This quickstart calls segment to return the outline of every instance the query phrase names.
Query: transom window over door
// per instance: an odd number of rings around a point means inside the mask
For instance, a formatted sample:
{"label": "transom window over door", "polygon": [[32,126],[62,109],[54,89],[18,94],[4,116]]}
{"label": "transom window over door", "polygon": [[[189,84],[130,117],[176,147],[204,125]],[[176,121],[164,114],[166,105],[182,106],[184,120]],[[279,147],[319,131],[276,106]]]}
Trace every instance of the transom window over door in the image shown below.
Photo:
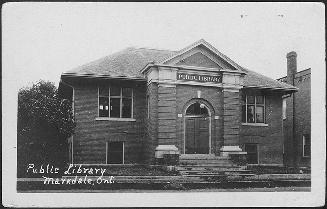
{"label": "transom window over door", "polygon": [[98,106],[99,113],[99,117],[120,118],[132,118],[133,108],[132,110],[133,104],[133,89],[131,88],[124,88],[112,86],[110,87],[99,87],[98,91],[99,93],[99,108]]}
{"label": "transom window over door", "polygon": [[263,95],[257,94],[243,94],[242,97],[242,122],[245,123],[265,123],[265,98]]}
{"label": "transom window over door", "polygon": [[205,106],[204,104],[201,104],[197,102],[188,107],[188,109],[186,111],[186,115],[195,115],[208,116],[208,110]]}

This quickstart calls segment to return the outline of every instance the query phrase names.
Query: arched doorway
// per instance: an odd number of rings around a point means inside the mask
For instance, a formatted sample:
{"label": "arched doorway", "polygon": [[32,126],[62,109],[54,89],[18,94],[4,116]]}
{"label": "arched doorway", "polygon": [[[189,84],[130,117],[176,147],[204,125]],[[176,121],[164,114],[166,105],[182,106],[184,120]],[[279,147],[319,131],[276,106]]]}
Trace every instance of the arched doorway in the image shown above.
{"label": "arched doorway", "polygon": [[196,101],[187,107],[185,113],[185,126],[184,132],[185,130],[184,139],[184,154],[210,154],[211,145],[210,142],[211,124],[211,120],[210,116],[211,116],[209,108],[203,103],[200,101]]}

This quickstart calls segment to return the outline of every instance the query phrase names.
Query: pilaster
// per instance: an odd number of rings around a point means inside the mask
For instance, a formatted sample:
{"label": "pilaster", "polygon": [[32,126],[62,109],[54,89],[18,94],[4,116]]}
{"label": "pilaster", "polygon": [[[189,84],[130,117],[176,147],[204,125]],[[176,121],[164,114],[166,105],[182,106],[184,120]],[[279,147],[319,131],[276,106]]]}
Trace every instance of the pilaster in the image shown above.
{"label": "pilaster", "polygon": [[231,153],[236,154],[243,154],[241,149],[239,145],[240,145],[240,114],[240,98],[239,94],[243,84],[243,76],[237,73],[223,72],[223,105],[224,109],[223,118],[223,128],[224,132],[223,136],[224,144],[220,151],[223,156],[227,156],[231,154]]}

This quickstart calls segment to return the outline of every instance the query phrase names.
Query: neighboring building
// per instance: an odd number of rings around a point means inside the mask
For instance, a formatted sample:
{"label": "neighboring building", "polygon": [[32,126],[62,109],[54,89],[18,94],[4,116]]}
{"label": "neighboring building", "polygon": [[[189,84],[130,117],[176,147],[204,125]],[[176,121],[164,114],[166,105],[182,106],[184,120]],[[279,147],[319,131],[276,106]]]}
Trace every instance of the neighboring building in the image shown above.
{"label": "neighboring building", "polygon": [[290,84],[298,88],[298,92],[288,95],[286,95],[283,102],[284,113],[283,114],[284,136],[285,143],[284,148],[285,155],[284,158],[286,165],[294,167],[311,167],[311,68],[298,72],[297,71],[297,56],[296,52],[291,52],[287,54],[287,76],[277,80]]}
{"label": "neighboring building", "polygon": [[295,87],[243,68],[224,55],[204,40],[200,40],[179,51],[160,50],[140,48],[129,48],[92,62],[62,74],[59,90],[64,97],[72,100],[77,124],[74,136],[70,139],[72,162],[77,163],[103,164],[142,163],[154,163],[155,156],[160,154],[156,151],[173,151],[176,147],[183,156],[194,155],[198,157],[227,155],[247,153],[248,164],[283,164],[283,152],[282,97],[297,91]]}

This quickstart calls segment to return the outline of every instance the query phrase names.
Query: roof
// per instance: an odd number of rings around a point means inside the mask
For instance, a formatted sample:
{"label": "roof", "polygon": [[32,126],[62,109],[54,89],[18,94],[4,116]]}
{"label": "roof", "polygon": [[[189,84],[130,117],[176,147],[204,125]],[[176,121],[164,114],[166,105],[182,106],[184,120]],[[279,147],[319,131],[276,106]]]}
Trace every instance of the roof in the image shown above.
{"label": "roof", "polygon": [[[181,51],[185,51],[185,48],[179,51],[162,50],[143,48],[136,48],[130,47],[118,52],[70,70],[63,73],[63,75],[69,75],[85,77],[85,76],[98,77],[104,76],[116,78],[144,79],[141,70],[150,63],[162,63],[174,57],[179,55]],[[296,90],[296,87],[290,85],[273,79],[242,67],[238,65],[227,57],[219,52],[224,58],[230,62],[234,63],[240,71],[247,73],[244,78],[244,87],[253,88],[282,89],[291,90]],[[209,48],[214,48],[202,39],[191,46],[193,47],[197,44],[206,44]]]}
{"label": "roof", "polygon": [[243,69],[246,73],[245,77],[244,78],[244,87],[249,87],[266,88],[279,89],[283,89],[296,90],[297,88],[291,85],[278,81],[263,75],[247,69],[243,68]]}
{"label": "roof", "polygon": [[104,75],[114,77],[124,77],[143,78],[142,74],[138,71],[151,62],[157,62],[175,53],[174,51],[162,50],[142,48],[135,48],[131,47],[107,56],[86,64],[65,72],[62,74],[77,74],[81,75],[85,74]]}

